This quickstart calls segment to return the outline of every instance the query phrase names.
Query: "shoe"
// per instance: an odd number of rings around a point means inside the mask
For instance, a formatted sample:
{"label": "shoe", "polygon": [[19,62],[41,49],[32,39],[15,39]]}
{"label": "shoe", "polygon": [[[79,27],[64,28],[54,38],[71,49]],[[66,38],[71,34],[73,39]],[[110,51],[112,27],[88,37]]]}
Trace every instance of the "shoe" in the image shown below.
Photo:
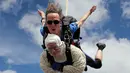
{"label": "shoe", "polygon": [[98,43],[95,45],[99,48],[98,49],[102,50],[107,46],[103,43]]}

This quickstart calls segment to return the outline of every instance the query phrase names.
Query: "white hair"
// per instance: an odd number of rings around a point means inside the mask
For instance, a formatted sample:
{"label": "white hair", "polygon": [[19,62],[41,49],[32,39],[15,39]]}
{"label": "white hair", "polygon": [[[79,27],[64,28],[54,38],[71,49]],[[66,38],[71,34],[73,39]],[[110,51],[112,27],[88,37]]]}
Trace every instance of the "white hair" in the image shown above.
{"label": "white hair", "polygon": [[[63,45],[63,42],[61,40],[60,37],[57,35],[56,34],[48,34],[45,40],[45,45],[47,47],[47,44],[49,44],[49,43],[56,43],[57,46],[63,48],[62,44]],[[62,47],[61,46],[62,46]]]}

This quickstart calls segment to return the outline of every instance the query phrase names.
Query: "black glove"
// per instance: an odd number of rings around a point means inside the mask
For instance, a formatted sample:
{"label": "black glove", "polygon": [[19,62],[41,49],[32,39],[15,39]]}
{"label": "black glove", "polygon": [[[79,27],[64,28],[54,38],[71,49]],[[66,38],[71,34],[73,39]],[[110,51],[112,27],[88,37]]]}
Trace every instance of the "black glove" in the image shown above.
{"label": "black glove", "polygon": [[98,43],[96,44],[98,48],[98,49],[102,50],[107,46],[103,43]]}
{"label": "black glove", "polygon": [[55,62],[52,64],[52,69],[55,70],[62,72],[63,72],[63,64]]}

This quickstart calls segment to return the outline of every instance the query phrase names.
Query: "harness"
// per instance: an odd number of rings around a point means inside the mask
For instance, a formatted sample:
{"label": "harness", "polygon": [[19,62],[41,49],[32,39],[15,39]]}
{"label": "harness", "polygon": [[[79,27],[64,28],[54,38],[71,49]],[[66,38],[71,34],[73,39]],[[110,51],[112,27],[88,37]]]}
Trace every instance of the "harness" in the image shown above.
{"label": "harness", "polygon": [[[73,64],[72,59],[71,53],[69,48],[68,50],[66,47],[66,52],[65,52],[67,59],[68,60],[61,64],[64,66],[67,65],[72,65]],[[54,58],[54,57],[50,55],[48,51],[47,52],[48,63],[49,61],[52,67],[53,63],[55,63]]]}
{"label": "harness", "polygon": [[[66,52],[67,61],[63,63],[62,62],[62,66],[68,65],[72,65],[73,64],[72,59],[71,53],[70,44],[72,44],[81,49],[79,41],[80,39],[80,29],[79,27],[77,31],[76,29],[76,33],[75,31],[74,35],[72,35],[69,25],[70,23],[78,21],[76,19],[71,16],[64,16],[62,19],[62,30],[63,40],[65,43],[66,46],[66,50],[65,54]],[[49,32],[46,26],[44,26],[45,31],[44,29],[45,33],[44,31],[43,41],[43,45],[42,46],[44,50],[46,48],[44,42],[45,44],[45,39],[47,36],[47,35]],[[55,63],[53,56],[51,56],[48,52],[47,50],[47,55],[48,63],[49,61],[52,67],[53,63]],[[85,71],[87,71],[87,67],[85,67]]]}

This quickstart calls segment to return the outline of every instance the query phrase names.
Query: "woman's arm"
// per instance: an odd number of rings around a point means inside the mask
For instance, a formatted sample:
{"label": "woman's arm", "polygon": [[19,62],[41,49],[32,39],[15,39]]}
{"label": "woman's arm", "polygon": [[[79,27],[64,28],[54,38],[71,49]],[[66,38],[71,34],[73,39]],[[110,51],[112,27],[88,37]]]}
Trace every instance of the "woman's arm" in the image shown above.
{"label": "woman's arm", "polygon": [[41,56],[40,59],[40,66],[42,69],[44,73],[58,73],[58,72],[52,69],[49,62],[48,62],[47,58],[46,51],[44,51]]}

